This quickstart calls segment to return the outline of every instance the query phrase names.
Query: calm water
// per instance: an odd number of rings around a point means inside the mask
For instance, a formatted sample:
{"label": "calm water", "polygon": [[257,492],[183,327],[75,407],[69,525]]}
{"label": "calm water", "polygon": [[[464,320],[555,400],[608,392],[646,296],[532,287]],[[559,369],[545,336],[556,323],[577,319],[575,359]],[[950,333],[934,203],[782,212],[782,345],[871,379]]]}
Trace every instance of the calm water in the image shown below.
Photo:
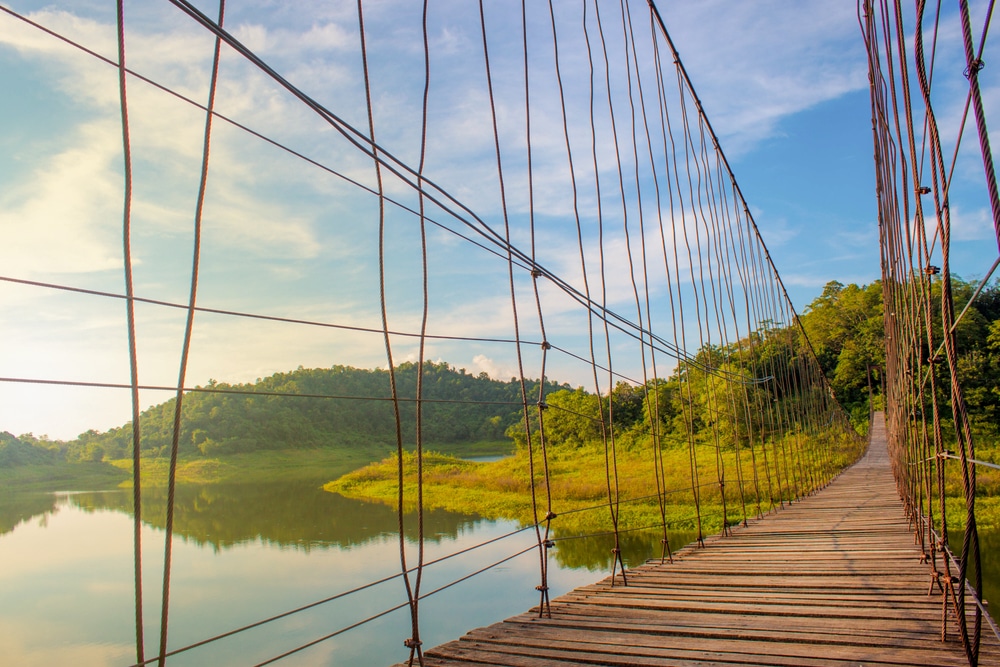
{"label": "calm water", "polygon": [[[318,489],[315,484],[287,483],[266,485],[213,485],[180,487],[176,502],[168,648],[174,649],[399,572],[396,513],[388,507],[349,500]],[[0,662],[28,667],[61,664],[86,667],[131,665],[135,660],[135,641],[131,495],[127,490],[92,493],[20,495],[0,500]],[[362,592],[169,659],[169,665],[254,665],[405,601],[402,581],[396,579]],[[427,647],[455,638],[471,628],[492,623],[537,604],[538,556],[531,552],[420,602],[422,637]],[[410,636],[408,612],[401,610],[281,661],[279,665],[388,665],[407,657],[402,642]],[[144,501],[143,554],[144,621],[147,656],[157,653],[163,556],[164,493],[150,488]],[[431,560],[516,530],[516,524],[442,512],[426,514],[426,559]],[[551,556],[550,581],[553,596],[606,576],[610,547],[606,539],[561,542]],[[427,569],[421,590],[433,590],[533,544],[534,532],[528,531]],[[651,556],[658,538],[632,538],[624,545],[628,563],[635,564]],[[690,540],[690,535],[676,535],[673,544]],[[407,544],[412,560],[416,546]]]}

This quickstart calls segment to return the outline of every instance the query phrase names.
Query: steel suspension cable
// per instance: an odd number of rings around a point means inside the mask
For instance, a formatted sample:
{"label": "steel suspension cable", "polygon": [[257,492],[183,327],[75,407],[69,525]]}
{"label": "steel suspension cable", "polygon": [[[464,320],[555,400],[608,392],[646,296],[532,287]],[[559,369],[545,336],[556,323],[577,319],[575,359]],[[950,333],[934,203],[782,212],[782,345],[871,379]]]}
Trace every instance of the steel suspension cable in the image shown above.
{"label": "steel suspension cable", "polygon": [[141,496],[141,427],[140,423],[138,366],[135,324],[134,295],[131,243],[132,172],[131,143],[129,126],[126,69],[126,50],[123,0],[118,0],[116,4],[119,97],[123,153],[123,221],[122,225],[123,255],[130,378],[130,388],[132,423],[133,543],[133,563],[135,610],[135,636],[137,661],[144,660],[144,634],[142,585]]}
{"label": "steel suspension cable", "polygon": [[[165,525],[164,554],[159,652],[161,667],[165,664],[167,649],[170,590],[172,563],[177,464],[181,429],[185,379],[187,371],[197,299],[201,254],[202,224],[209,169],[213,113],[218,81],[219,66],[221,55],[221,39],[215,37],[213,57],[206,110],[200,179],[194,218],[191,280],[184,336],[182,345],[175,398],[167,484],[168,488]],[[222,26],[225,14],[225,0],[220,0],[217,23]]]}
{"label": "steel suspension cable", "polygon": [[[411,637],[404,642],[410,652],[409,661],[411,665],[414,657],[423,665],[421,644],[419,636],[419,599],[410,578],[407,560],[404,524],[404,478],[405,456],[403,443],[402,422],[397,390],[396,373],[389,330],[386,291],[386,264],[385,251],[386,221],[382,163],[378,158],[379,150],[375,141],[375,128],[364,21],[363,0],[358,0],[357,5],[361,56],[369,132],[378,194],[378,273],[380,309],[394,419],[397,462],[397,482],[398,486],[396,506],[400,565],[411,623]],[[418,538],[422,552],[423,535],[419,534]],[[418,578],[423,568],[418,566],[417,573]],[[422,563],[422,553],[417,559]]]}
{"label": "steel suspension cable", "polygon": [[[595,391],[598,397],[598,411],[601,422],[600,427],[601,438],[604,449],[605,473],[609,513],[615,535],[612,565],[612,584],[619,564],[622,570],[623,584],[628,585],[618,539],[618,516],[617,495],[618,489],[616,453],[614,449],[615,439],[612,393],[614,386],[612,351],[609,326],[606,318],[601,318],[603,329],[608,372],[608,411],[600,399],[601,383],[597,375],[596,357],[592,346],[592,366]],[[584,34],[588,55],[590,79],[590,116],[591,144],[597,206],[598,249],[600,283],[602,308],[607,306],[607,294],[605,248],[605,230],[602,191],[596,139],[595,106],[596,102],[594,80],[593,50],[585,21]],[[614,151],[619,163],[618,175],[621,183],[623,178],[620,165],[620,160],[610,78],[610,68],[599,3],[594,1],[594,17],[604,63],[604,81],[610,117]],[[582,234],[578,233],[582,271],[586,274],[585,254],[582,242]],[[624,198],[624,187],[623,182],[619,190]]]}

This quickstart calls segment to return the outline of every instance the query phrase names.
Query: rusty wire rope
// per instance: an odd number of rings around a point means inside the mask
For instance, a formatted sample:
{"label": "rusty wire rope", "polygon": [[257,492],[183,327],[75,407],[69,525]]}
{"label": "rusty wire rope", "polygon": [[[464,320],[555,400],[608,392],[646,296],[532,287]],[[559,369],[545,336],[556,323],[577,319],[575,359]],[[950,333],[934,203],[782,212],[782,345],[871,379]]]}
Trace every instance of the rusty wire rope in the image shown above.
{"label": "rusty wire rope", "polygon": [[136,656],[138,662],[144,659],[143,595],[142,591],[141,490],[140,464],[141,443],[139,390],[137,345],[136,341],[131,239],[132,175],[131,141],[129,128],[126,65],[125,22],[123,1],[117,0],[116,9],[118,58],[117,63],[123,150],[123,221],[122,226],[123,256],[130,379],[130,390],[132,421],[131,436],[132,456],[133,510],[133,560]]}
{"label": "rusty wire rope", "polygon": [[[202,225],[209,168],[213,113],[217,88],[221,53],[221,39],[217,36],[214,42],[213,58],[205,118],[199,186],[196,200],[193,231],[192,265],[185,327],[176,388],[168,476],[167,504],[166,509],[160,623],[159,654],[161,667],[165,664],[168,638],[170,589],[172,569],[173,537],[175,510],[176,477],[185,383],[196,310],[201,251]],[[217,20],[219,25],[223,25],[225,13],[225,0],[220,0]]]}

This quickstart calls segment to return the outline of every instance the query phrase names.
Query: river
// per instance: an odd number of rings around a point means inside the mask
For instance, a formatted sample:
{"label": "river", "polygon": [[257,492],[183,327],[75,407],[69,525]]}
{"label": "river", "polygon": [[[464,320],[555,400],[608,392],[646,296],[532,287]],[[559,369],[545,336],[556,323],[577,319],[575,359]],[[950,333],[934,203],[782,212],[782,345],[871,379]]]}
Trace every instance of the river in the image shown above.
{"label": "river", "polygon": [[[355,501],[322,491],[316,483],[185,485],[177,488],[167,650],[173,650],[400,572],[396,513],[386,506]],[[118,667],[135,663],[135,598],[130,490],[100,492],[6,495],[0,502],[0,648],[4,664],[28,667],[69,663],[77,667]],[[400,577],[358,593],[172,657],[168,665],[255,665],[399,604],[407,598]],[[428,647],[456,638],[473,627],[490,624],[538,604],[538,556],[533,550],[420,602],[422,639]],[[410,636],[408,611],[402,609],[283,659],[279,664],[302,666],[384,666],[403,660],[408,654],[402,642]],[[164,542],[164,489],[144,490],[143,561],[143,610],[146,656],[156,654],[159,641]],[[432,510],[426,514],[426,559],[430,561],[518,530],[517,524]],[[607,538],[561,541],[550,555],[551,596],[605,577],[610,564]],[[427,593],[533,545],[535,535],[531,529],[427,568],[421,590]],[[627,540],[624,553],[630,566],[652,557],[659,535]],[[407,546],[411,565],[416,552],[413,516],[408,517]],[[690,541],[690,534],[673,535],[673,544]]]}

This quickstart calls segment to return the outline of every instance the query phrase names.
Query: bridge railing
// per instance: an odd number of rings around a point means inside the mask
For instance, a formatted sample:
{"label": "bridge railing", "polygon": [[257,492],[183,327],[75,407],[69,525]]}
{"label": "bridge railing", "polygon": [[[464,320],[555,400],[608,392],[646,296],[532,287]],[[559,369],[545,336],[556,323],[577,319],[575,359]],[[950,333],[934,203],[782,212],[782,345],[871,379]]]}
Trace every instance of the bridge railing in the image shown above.
{"label": "bridge railing", "polygon": [[[995,418],[977,392],[983,392],[974,358],[996,353],[963,336],[972,312],[982,323],[987,307],[979,299],[1000,262],[993,262],[974,291],[954,276],[971,271],[952,257],[952,240],[962,208],[986,204],[1000,245],[1000,203],[986,120],[989,115],[980,83],[994,3],[976,9],[976,34],[968,2],[932,12],[922,1],[905,11],[900,3],[859,3],[859,21],[868,52],[882,264],[886,351],[885,386],[888,437],[898,485],[925,555],[935,571],[930,590],[940,592],[944,612],[942,638],[948,633],[949,612],[954,615],[970,664],[977,665],[984,620],[999,638],[996,627],[985,612],[983,571],[988,567],[981,549],[977,506],[992,502],[991,491],[977,483],[977,471],[997,467],[977,456],[977,446],[994,451]],[[955,108],[964,97],[964,110]]]}

